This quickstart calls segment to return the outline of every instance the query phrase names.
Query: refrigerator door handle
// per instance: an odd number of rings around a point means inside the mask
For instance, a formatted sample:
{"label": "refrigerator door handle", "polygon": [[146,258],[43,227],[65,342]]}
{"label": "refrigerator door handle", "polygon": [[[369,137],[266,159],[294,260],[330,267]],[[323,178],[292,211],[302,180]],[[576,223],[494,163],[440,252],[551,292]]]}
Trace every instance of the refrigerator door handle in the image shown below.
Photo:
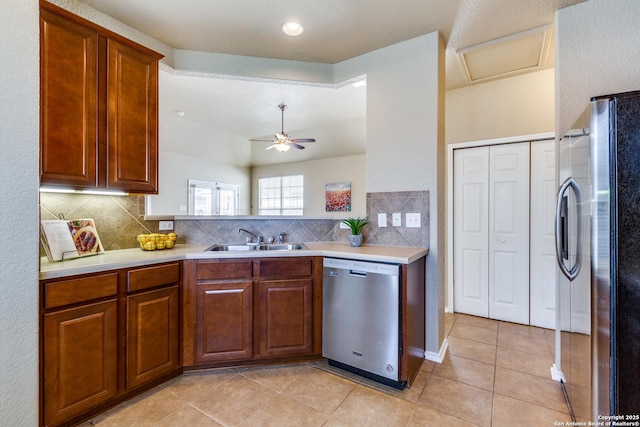
{"label": "refrigerator door handle", "polygon": [[[572,177],[566,179],[559,189],[557,198],[555,232],[557,262],[563,274],[571,281],[577,277],[581,269],[582,247],[582,192],[580,186]],[[577,234],[576,251],[576,257],[574,265],[569,269],[565,264],[563,258],[563,254],[568,255],[568,249],[566,246],[567,236],[569,232],[567,224],[568,216],[568,212],[563,212],[566,208],[565,193],[571,187],[576,197]]]}

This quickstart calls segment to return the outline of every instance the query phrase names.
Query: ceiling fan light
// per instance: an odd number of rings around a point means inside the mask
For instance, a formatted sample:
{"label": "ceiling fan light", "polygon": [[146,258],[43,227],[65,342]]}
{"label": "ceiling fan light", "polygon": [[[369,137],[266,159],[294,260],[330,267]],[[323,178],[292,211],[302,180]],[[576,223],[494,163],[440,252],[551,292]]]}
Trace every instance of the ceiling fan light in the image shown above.
{"label": "ceiling fan light", "polygon": [[279,143],[275,145],[276,150],[277,150],[281,152],[285,152],[289,150],[290,149],[290,145],[285,143]]}
{"label": "ceiling fan light", "polygon": [[281,29],[284,34],[291,36],[297,36],[303,33],[304,32],[304,28],[302,24],[296,22],[290,21],[282,24]]}

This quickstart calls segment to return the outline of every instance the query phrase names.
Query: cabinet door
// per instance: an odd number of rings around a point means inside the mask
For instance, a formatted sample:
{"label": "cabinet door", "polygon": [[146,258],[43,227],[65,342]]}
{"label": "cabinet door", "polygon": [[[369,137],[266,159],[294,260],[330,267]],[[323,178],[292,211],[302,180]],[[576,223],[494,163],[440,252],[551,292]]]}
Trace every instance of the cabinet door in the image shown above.
{"label": "cabinet door", "polygon": [[489,256],[488,252],[489,220],[488,216],[489,184],[489,147],[477,147],[466,149],[454,150],[454,204],[453,208],[454,226],[454,270],[453,274],[454,288],[454,311],[485,317],[488,317],[488,262]]}
{"label": "cabinet door", "polygon": [[489,318],[525,324],[529,323],[529,178],[530,159],[529,142],[490,146],[489,237]]}
{"label": "cabinet door", "polygon": [[56,425],[72,418],[115,396],[117,392],[117,304],[115,299],[108,301],[84,306],[44,315],[44,339],[43,343],[44,371],[44,416],[46,425]]}
{"label": "cabinet door", "polygon": [[464,313],[525,324],[529,324],[529,173],[530,169],[529,142],[461,149],[454,151],[454,203],[453,211],[454,225],[454,311]]}
{"label": "cabinet door", "polygon": [[555,140],[532,142],[531,147],[531,235],[530,308],[530,321],[531,325],[555,329],[556,285],[555,225],[554,221],[556,197]]}
{"label": "cabinet door", "polygon": [[203,284],[196,285],[196,363],[203,363],[252,358],[253,354],[253,282],[248,280],[243,282]]}
{"label": "cabinet door", "polygon": [[312,279],[294,279],[286,280],[261,281],[259,287],[259,316],[258,323],[260,342],[260,356],[280,356],[306,354],[312,352],[312,295],[313,283]]}
{"label": "cabinet door", "polygon": [[98,35],[95,31],[41,9],[40,27],[41,31],[41,117],[40,166],[41,184],[62,185],[79,188],[94,187],[98,186],[97,169],[98,115]]}
{"label": "cabinet door", "polygon": [[158,142],[157,133],[158,71],[157,58],[149,56],[130,47],[113,40],[108,40],[107,96],[108,100],[107,129],[108,135],[107,188],[157,194],[157,167],[158,159],[157,148]]}
{"label": "cabinet door", "polygon": [[172,372],[180,367],[179,358],[179,291],[178,286],[171,287],[138,294],[127,297],[127,380],[126,384],[127,388],[132,388],[165,374]]}

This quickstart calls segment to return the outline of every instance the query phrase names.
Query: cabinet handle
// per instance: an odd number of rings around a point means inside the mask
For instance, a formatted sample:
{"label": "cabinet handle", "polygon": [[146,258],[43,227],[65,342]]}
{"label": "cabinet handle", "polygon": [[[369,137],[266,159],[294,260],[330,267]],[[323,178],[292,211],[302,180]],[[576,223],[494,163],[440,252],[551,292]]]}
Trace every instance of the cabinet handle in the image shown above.
{"label": "cabinet handle", "polygon": [[244,291],[241,289],[231,289],[227,290],[208,290],[204,291],[204,294],[209,295],[219,294],[232,293],[241,293]]}

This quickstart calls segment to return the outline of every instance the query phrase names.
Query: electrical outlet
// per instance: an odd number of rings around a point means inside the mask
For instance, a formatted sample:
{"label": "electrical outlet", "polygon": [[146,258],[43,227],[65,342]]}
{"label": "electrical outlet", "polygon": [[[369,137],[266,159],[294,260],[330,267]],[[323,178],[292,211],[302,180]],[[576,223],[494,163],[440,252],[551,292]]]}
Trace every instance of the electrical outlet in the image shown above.
{"label": "electrical outlet", "polygon": [[385,213],[378,213],[378,227],[387,227],[387,214]]}
{"label": "electrical outlet", "polygon": [[395,227],[399,227],[402,225],[401,214],[402,213],[393,213],[392,216],[392,225]]}
{"label": "electrical outlet", "polygon": [[341,221],[339,224],[339,228],[342,229],[349,229],[349,226],[343,222]]}
{"label": "electrical outlet", "polygon": [[179,211],[182,212],[187,212],[187,206],[185,205],[180,205],[179,207]]}
{"label": "electrical outlet", "polygon": [[159,230],[162,231],[169,231],[173,230],[173,221],[159,221]]}
{"label": "electrical outlet", "polygon": [[409,228],[421,228],[421,214],[419,213],[407,213],[406,216],[406,227]]}

